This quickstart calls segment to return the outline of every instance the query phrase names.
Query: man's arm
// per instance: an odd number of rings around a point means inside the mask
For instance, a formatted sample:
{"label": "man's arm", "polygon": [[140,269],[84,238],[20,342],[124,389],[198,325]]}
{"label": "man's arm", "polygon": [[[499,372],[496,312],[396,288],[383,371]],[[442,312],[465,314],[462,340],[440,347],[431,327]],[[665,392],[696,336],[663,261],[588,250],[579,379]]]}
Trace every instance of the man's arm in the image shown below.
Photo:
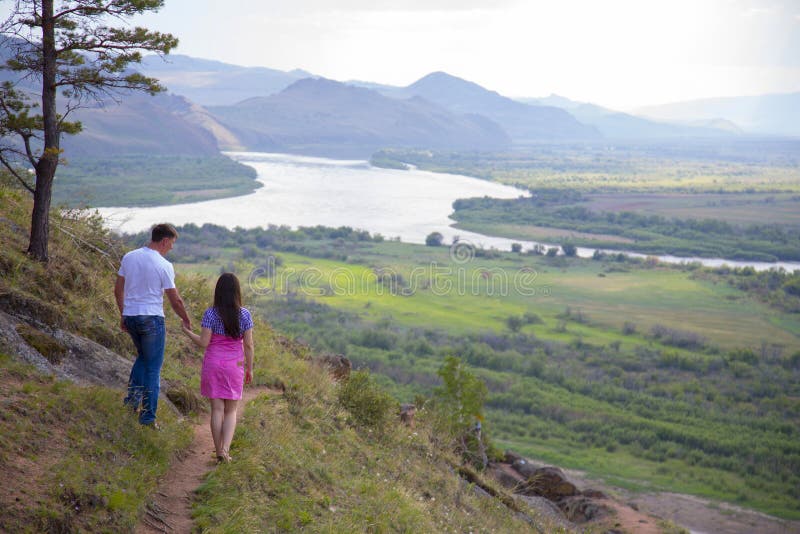
{"label": "man's arm", "polygon": [[182,319],[183,325],[186,329],[191,329],[191,321],[185,309],[183,301],[179,294],[177,288],[173,288],[169,289],[166,289],[165,292],[168,298],[173,311]]}
{"label": "man's arm", "polygon": [[116,301],[120,314],[120,326],[123,331],[127,331],[122,315],[124,307],[124,297],[125,277],[118,275],[115,283],[114,292],[115,297]]}

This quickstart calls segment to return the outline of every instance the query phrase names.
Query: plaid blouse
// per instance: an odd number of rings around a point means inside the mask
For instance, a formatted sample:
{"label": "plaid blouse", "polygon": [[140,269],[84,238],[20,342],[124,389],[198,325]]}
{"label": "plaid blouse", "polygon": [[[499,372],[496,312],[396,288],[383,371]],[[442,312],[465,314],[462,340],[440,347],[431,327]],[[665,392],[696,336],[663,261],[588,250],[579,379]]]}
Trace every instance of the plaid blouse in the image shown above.
{"label": "plaid blouse", "polygon": [[[201,327],[208,328],[215,334],[226,336],[223,322],[215,307],[209,307],[204,313],[201,323]],[[240,330],[244,335],[244,332],[253,328],[253,322],[250,312],[246,308],[242,307],[240,309]]]}

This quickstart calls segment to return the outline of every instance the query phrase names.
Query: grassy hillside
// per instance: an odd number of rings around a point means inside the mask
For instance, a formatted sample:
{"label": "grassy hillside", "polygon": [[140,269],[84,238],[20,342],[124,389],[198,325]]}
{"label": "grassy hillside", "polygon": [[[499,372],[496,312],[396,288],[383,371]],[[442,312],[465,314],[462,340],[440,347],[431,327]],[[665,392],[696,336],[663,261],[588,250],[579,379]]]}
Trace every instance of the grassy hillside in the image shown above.
{"label": "grassy hillside", "polygon": [[[394,422],[396,403],[369,376],[361,389],[347,391],[311,360],[312,352],[275,333],[263,320],[256,320],[256,384],[283,384],[285,395],[260,397],[247,407],[232,447],[235,461],[212,472],[195,501],[196,525],[205,532],[303,531],[316,532],[377,531],[437,532],[441,531],[562,532],[538,512],[517,501],[487,497],[454,473],[460,462],[423,412],[414,431]],[[0,342],[0,475],[5,480],[0,493],[0,530],[11,532],[131,531],[145,512],[151,494],[175,457],[188,445],[191,423],[206,405],[197,395],[201,355],[180,334],[177,318],[168,313],[168,339],[162,383],[180,413],[163,403],[159,410],[163,432],[140,427],[121,406],[122,389],[80,385],[47,376],[17,360],[19,347]],[[131,357],[130,341],[118,329],[118,317],[111,293],[116,265],[125,248],[103,229],[99,220],[80,212],[53,214],[50,264],[32,263],[24,254],[30,198],[7,183],[0,188],[0,310],[27,325],[25,339],[55,360],[58,354],[35,340],[52,340],[57,329],[75,332]],[[210,300],[210,279],[178,272],[177,283],[196,323]],[[375,415],[376,402],[390,411]]]}
{"label": "grassy hillside", "polygon": [[370,370],[400,397],[428,394],[437,383],[437,369],[446,356],[455,354],[471,364],[489,387],[487,427],[498,443],[560,465],[581,469],[625,487],[690,493],[736,503],[789,518],[797,518],[798,392],[800,354],[797,275],[672,267],[615,258],[586,260],[488,252],[464,262],[444,247],[426,247],[373,241],[362,233],[339,229],[228,230],[206,226],[185,228],[184,268],[211,274],[223,267],[249,277],[256,305],[276,325],[320,349],[340,353]]}

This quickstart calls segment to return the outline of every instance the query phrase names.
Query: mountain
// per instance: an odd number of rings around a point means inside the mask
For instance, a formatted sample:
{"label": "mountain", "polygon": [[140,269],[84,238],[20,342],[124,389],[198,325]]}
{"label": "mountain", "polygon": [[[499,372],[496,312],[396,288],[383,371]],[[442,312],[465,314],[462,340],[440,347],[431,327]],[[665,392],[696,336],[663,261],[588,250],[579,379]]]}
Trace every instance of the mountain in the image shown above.
{"label": "mountain", "polygon": [[192,103],[182,96],[168,95],[151,96],[139,93],[129,93],[119,97],[118,103],[110,100],[79,109],[70,116],[70,120],[80,120],[84,129],[77,135],[62,137],[61,145],[67,157],[103,157],[132,154],[159,154],[211,156],[219,153],[217,140],[210,130],[210,126],[198,123],[191,115]]}
{"label": "mountain", "polygon": [[[82,122],[83,129],[78,135],[62,135],[61,144],[67,158],[98,157],[133,154],[164,154],[210,156],[219,154],[219,145],[237,147],[236,140],[211,118],[203,119],[204,111],[182,96],[160,94],[155,96],[131,91],[118,91],[112,96],[105,96],[97,101],[89,99],[69,114],[69,119]],[[28,94],[32,103],[36,103],[37,95],[41,93],[40,83],[34,78],[25,78],[11,71],[0,69],[0,81],[13,81],[18,89]],[[0,64],[4,64],[10,57],[15,46],[26,46],[19,39],[5,39],[0,50]],[[64,100],[60,98],[58,102],[63,113]]]}
{"label": "mountain", "polygon": [[800,136],[800,92],[795,93],[704,99],[685,101],[662,105],[642,107],[635,110],[639,114],[656,119],[678,121],[691,121],[724,119],[734,123],[747,133],[767,135]]}
{"label": "mountain", "polygon": [[266,96],[279,92],[298,80],[312,76],[309,72],[295,70],[288,72],[262,67],[244,67],[216,61],[195,58],[183,55],[170,55],[163,59],[155,55],[145,56],[138,69],[144,74],[158,78],[170,91],[184,96],[201,105],[230,105],[252,97]]}
{"label": "mountain", "polygon": [[559,107],[567,111],[582,123],[593,126],[606,138],[615,139],[656,139],[712,137],[727,137],[740,133],[740,129],[734,124],[728,121],[719,120],[713,121],[699,121],[689,124],[681,124],[652,120],[634,115],[613,110],[592,104],[579,102],[554,94],[547,97],[539,99],[532,98],[520,99],[523,103],[548,105]]}
{"label": "mountain", "polygon": [[368,157],[374,150],[385,147],[447,149],[501,149],[509,145],[510,139],[500,126],[486,118],[472,114],[457,114],[419,97],[404,99],[389,98],[375,91],[321,78],[308,78],[296,82],[280,93],[266,97],[251,98],[232,106],[212,106],[207,108],[217,120],[238,136],[249,149],[363,157]]}
{"label": "mountain", "polygon": [[582,124],[574,117],[564,110],[553,106],[531,105],[521,103],[484,88],[479,85],[442,72],[436,72],[428,75],[398,92],[390,94],[406,97],[418,96],[435,103],[455,113],[477,113],[485,116],[499,124],[509,135],[515,143],[523,143],[531,141],[546,141],[589,139],[597,139],[601,134],[593,127]]}

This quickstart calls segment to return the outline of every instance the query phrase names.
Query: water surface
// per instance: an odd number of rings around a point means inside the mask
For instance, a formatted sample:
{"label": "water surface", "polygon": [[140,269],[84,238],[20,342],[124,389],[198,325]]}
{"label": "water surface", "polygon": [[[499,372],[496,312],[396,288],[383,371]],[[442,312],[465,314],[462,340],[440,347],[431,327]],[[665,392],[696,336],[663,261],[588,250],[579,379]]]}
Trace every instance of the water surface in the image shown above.
{"label": "water surface", "polygon": [[[229,157],[254,168],[263,187],[248,195],[223,199],[167,206],[132,208],[99,208],[100,212],[115,230],[132,233],[144,230],[159,222],[170,222],[176,225],[212,223],[230,228],[266,227],[270,225],[350,227],[410,243],[423,243],[431,232],[441,232],[447,245],[457,237],[463,242],[482,247],[509,251],[512,243],[520,243],[526,251],[539,243],[487,236],[450,227],[455,222],[449,218],[455,199],[473,197],[513,198],[529,195],[526,191],[501,184],[464,176],[417,170],[398,170],[377,168],[362,160],[340,160],[280,154],[244,152],[230,152]],[[800,263],[790,262],[771,263],[727,260],[714,258],[689,258],[670,256],[657,256],[660,261],[671,263],[696,262],[708,266],[751,266],[759,270],[782,267],[790,271],[800,270]],[[595,249],[578,247],[578,256],[591,257]],[[621,251],[632,256],[645,257],[641,254]]]}

